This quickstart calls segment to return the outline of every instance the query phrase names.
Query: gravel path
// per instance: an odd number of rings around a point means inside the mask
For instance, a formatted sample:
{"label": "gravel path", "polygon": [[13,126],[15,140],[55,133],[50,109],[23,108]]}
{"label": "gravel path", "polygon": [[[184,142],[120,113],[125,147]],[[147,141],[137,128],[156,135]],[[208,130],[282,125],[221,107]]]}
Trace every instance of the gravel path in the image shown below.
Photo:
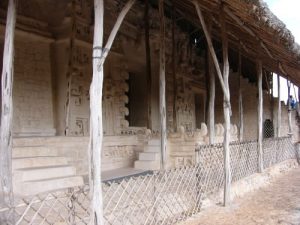
{"label": "gravel path", "polygon": [[269,185],[256,191],[244,196],[244,197],[235,199],[229,207],[227,208],[217,206],[206,210],[194,219],[186,222],[185,225],[300,225],[300,167],[285,174],[274,181]]}

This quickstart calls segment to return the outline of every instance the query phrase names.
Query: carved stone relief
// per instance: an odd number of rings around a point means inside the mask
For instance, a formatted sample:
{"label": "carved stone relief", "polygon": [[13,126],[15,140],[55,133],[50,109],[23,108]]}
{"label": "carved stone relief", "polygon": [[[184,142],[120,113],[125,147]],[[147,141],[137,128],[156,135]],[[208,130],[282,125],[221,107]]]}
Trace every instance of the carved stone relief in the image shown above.
{"label": "carved stone relief", "polygon": [[189,83],[185,82],[183,78],[177,81],[178,83],[178,90],[176,98],[176,104],[177,122],[177,126],[182,126],[184,127],[186,131],[193,131],[195,128],[195,109],[194,94],[191,88],[188,84]]}

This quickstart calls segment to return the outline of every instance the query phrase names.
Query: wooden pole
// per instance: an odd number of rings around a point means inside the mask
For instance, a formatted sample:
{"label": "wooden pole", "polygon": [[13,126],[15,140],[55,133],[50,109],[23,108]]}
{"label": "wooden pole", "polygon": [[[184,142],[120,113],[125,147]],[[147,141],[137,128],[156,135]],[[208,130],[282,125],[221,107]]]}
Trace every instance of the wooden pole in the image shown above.
{"label": "wooden pole", "polygon": [[[14,200],[12,178],[12,128],[13,106],[12,96],[13,90],[14,62],[14,48],[15,26],[16,20],[17,0],[9,0],[7,14],[4,48],[3,59],[3,64],[1,82],[1,109],[0,148],[0,206],[3,202],[4,206],[11,208],[14,204]],[[14,224],[14,221],[8,221],[9,218],[5,218],[7,224]],[[12,217],[10,220],[15,220]]]}
{"label": "wooden pole", "polygon": [[224,100],[223,104],[224,118],[225,125],[224,128],[225,132],[224,133],[224,140],[223,144],[224,152],[224,173],[225,177],[224,188],[224,206],[227,206],[230,202],[231,177],[230,160],[230,150],[229,146],[230,140],[230,127],[231,123],[230,120],[231,112],[230,101],[229,78],[229,72],[228,49],[228,39],[226,31],[226,27],[225,14],[223,9],[223,5],[222,4],[221,13],[221,18],[220,16],[221,22],[222,43],[223,61],[223,73],[224,85],[226,93],[224,93]]}
{"label": "wooden pole", "polygon": [[116,35],[126,15],[136,0],[129,0],[120,13],[103,50],[103,31],[104,9],[104,4],[103,0],[94,0],[95,21],[94,28],[93,58],[93,76],[90,91],[90,112],[91,116],[90,121],[90,126],[89,163],[90,186],[91,200],[91,218],[90,225],[104,225],[103,212],[102,188],[101,181],[101,158],[103,138],[102,109],[103,72],[103,65],[112,45]]}
{"label": "wooden pole", "polygon": [[76,0],[72,0],[71,5],[71,29],[70,42],[69,57],[68,62],[67,81],[67,93],[65,105],[65,136],[69,136],[70,134],[70,120],[71,96],[72,82],[72,78],[74,70],[73,61],[75,47],[76,29]]}
{"label": "wooden pole", "polygon": [[166,87],[165,80],[165,31],[164,10],[164,0],[159,0],[159,7],[160,29],[160,55],[159,82],[159,95],[160,93],[159,100],[160,107],[161,137],[161,168],[164,169],[166,168],[166,159],[167,155],[166,148],[167,137],[166,118],[166,108],[165,89],[165,85]]}
{"label": "wooden pole", "polygon": [[260,60],[258,60],[257,64],[258,82],[258,170],[261,174],[263,171],[263,157],[262,142],[263,136],[262,132],[263,128],[263,99],[262,80],[263,73],[262,68],[262,61]]}
{"label": "wooden pole", "polygon": [[149,0],[145,0],[145,11],[144,16],[145,36],[145,45],[146,59],[146,63],[147,83],[147,108],[148,106],[147,113],[148,111],[147,125],[148,129],[152,129],[152,118],[151,120],[152,115],[151,111],[152,91],[152,87],[151,72],[152,74],[151,65],[151,51],[150,47],[149,28]]}
{"label": "wooden pole", "polygon": [[90,91],[90,147],[89,155],[90,159],[89,165],[90,173],[90,182],[91,204],[91,225],[104,225],[103,214],[103,201],[102,196],[101,173],[101,159],[103,136],[102,111],[102,100],[103,78],[103,65],[100,64],[103,51],[103,31],[104,9],[104,4],[103,0],[94,0],[94,7],[95,17],[94,32],[93,55],[93,76]]}
{"label": "wooden pole", "polygon": [[175,30],[175,25],[176,27],[175,20],[175,15],[174,2],[172,5],[172,66],[173,84],[173,128],[175,133],[177,130],[177,112],[176,108],[177,90],[177,86],[176,67],[176,49]]}
{"label": "wooden pole", "polygon": [[280,79],[280,75],[277,75],[277,85],[278,95],[278,99],[277,103],[278,101],[277,117],[277,133],[276,131],[277,137],[279,137],[281,136],[281,99],[280,101],[281,96]]}
{"label": "wooden pole", "polygon": [[271,107],[270,105],[271,109],[272,122],[274,125],[274,81],[273,77],[274,79],[273,73],[271,73],[272,78],[271,79],[271,86],[270,84],[271,88],[271,94],[270,92],[271,101]]}
{"label": "wooden pole", "polygon": [[242,72],[241,66],[242,62],[241,49],[239,49],[239,63],[238,67],[239,85],[239,141],[242,142],[243,140],[244,123],[243,112],[243,103],[242,86]]}
{"label": "wooden pole", "polygon": [[193,1],[203,30],[205,35],[208,46],[208,48],[212,57],[213,61],[220,83],[222,89],[225,96],[225,98],[229,100],[230,98],[228,95],[228,91],[227,91],[225,86],[220,68],[216,54],[212,43],[211,37],[209,33],[203,16],[200,7],[199,3],[197,1]]}
{"label": "wooden pole", "polygon": [[[215,140],[215,74],[213,68],[213,64],[211,55],[208,52],[207,56],[208,64],[207,70],[208,68],[209,84],[209,107],[208,105],[209,115],[208,121],[209,129],[209,142],[210,144],[214,144]],[[212,21],[210,17],[208,28],[209,34],[210,35],[211,33],[212,25]]]}
{"label": "wooden pole", "polygon": [[287,100],[288,108],[288,127],[289,131],[288,135],[292,135],[292,120],[291,113],[291,109],[290,94],[291,96],[290,91],[291,83],[287,77],[287,81],[288,95],[288,102]]}

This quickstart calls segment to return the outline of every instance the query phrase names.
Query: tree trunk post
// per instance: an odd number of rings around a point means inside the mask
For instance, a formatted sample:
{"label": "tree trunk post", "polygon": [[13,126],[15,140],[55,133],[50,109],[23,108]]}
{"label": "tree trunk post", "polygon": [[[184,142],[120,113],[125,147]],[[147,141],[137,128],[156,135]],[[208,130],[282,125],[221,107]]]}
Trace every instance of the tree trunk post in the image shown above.
{"label": "tree trunk post", "polygon": [[[13,185],[12,180],[12,129],[13,107],[13,101],[12,97],[13,89],[14,65],[14,47],[15,29],[17,9],[17,0],[9,0],[7,14],[6,26],[5,31],[5,37],[3,59],[3,64],[1,82],[1,108],[0,149],[0,206],[3,204],[11,209],[14,205]],[[7,218],[4,218],[8,224],[14,224],[14,216],[9,216],[10,212],[6,214]]]}
{"label": "tree trunk post", "polygon": [[152,114],[151,110],[152,94],[152,83],[151,79],[152,75],[151,62],[151,51],[150,47],[149,28],[149,0],[145,0],[145,12],[144,16],[145,36],[145,45],[146,59],[146,63],[147,83],[147,125],[148,129],[152,129]]}
{"label": "tree trunk post", "polygon": [[172,5],[172,66],[173,84],[173,128],[175,133],[177,130],[177,112],[176,108],[177,90],[177,86],[176,67],[176,51],[175,28],[176,24],[175,23],[175,15],[174,2]]}
{"label": "tree trunk post", "polygon": [[288,131],[289,129],[288,133],[289,131],[288,135],[291,136],[292,134],[292,122],[291,109],[292,111],[290,99],[291,92],[290,94],[291,90],[290,91],[291,87],[291,83],[287,77],[287,81],[288,95],[288,102],[287,100],[288,108]]}
{"label": "tree trunk post", "polygon": [[103,143],[103,134],[102,111],[102,97],[104,68],[103,65],[119,29],[126,15],[136,0],[129,0],[121,11],[113,28],[109,36],[105,46],[103,49],[103,34],[104,4],[104,0],[94,0],[95,21],[94,28],[93,58],[93,76],[90,91],[90,140],[88,156],[89,154],[89,167],[91,202],[91,212],[90,225],[104,225],[103,212],[102,183],[101,182],[101,158]]}
{"label": "tree trunk post", "polygon": [[167,136],[166,115],[166,105],[165,90],[166,86],[165,75],[165,31],[164,10],[164,0],[159,0],[159,7],[160,29],[160,54],[159,61],[160,59],[159,78],[159,102],[160,106],[161,138],[161,169],[166,169],[167,151],[166,153]]}
{"label": "tree trunk post", "polygon": [[242,86],[242,71],[241,66],[242,62],[241,49],[239,49],[239,63],[238,67],[239,85],[239,141],[242,142],[243,140],[244,123],[243,112],[243,103]]}
{"label": "tree trunk post", "polygon": [[222,44],[223,60],[223,76],[226,94],[224,92],[223,112],[224,110],[224,120],[225,124],[224,129],[224,139],[223,143],[224,153],[224,173],[225,177],[224,188],[224,206],[228,206],[230,203],[231,180],[230,155],[230,149],[229,145],[230,141],[230,127],[231,123],[230,121],[231,111],[230,100],[229,77],[229,73],[228,48],[228,40],[226,30],[226,26],[225,15],[224,10],[222,5],[220,17],[221,21]]}
{"label": "tree trunk post", "polygon": [[277,83],[278,97],[277,104],[278,102],[277,117],[277,133],[276,131],[277,137],[279,137],[281,136],[281,99],[280,101],[281,95],[280,79],[280,75],[277,75]]}
{"label": "tree trunk post", "polygon": [[261,174],[263,171],[263,151],[262,146],[263,132],[263,98],[262,81],[262,77],[263,73],[262,68],[262,61],[260,60],[258,60],[257,64],[258,82],[258,170]]}
{"label": "tree trunk post", "polygon": [[103,136],[102,111],[102,100],[103,78],[103,65],[101,64],[101,60],[103,56],[103,30],[104,8],[104,0],[94,0],[94,5],[95,19],[94,30],[93,53],[93,76],[90,91],[90,149],[89,153],[90,161],[89,165],[91,201],[91,215],[90,225],[104,225],[103,212],[103,199],[102,195],[101,174],[101,159]]}
{"label": "tree trunk post", "polygon": [[[209,129],[209,144],[214,144],[215,142],[215,76],[211,54],[208,53],[207,55],[208,65],[207,70],[208,68],[209,84],[209,117],[208,121]],[[212,26],[212,22],[211,18],[210,18],[208,26],[208,31],[210,35],[211,33]]]}

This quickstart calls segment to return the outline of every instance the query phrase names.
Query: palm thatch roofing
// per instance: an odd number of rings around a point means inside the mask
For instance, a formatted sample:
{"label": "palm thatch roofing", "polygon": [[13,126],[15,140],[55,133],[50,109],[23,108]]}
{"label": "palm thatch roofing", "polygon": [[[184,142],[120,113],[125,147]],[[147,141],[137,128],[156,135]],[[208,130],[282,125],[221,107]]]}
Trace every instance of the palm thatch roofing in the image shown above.
{"label": "palm thatch roofing", "polygon": [[[291,32],[287,29],[284,23],[280,20],[271,12],[266,3],[261,0],[194,0],[198,2],[206,19],[210,17],[213,21],[213,30],[212,34],[214,39],[220,39],[220,12],[222,3],[226,14],[226,24],[228,36],[231,45],[241,49],[244,55],[254,60],[260,57],[262,60],[265,68],[271,72],[274,72],[288,78],[299,87],[300,83],[300,47],[295,41],[294,37]],[[173,0],[170,4],[175,8],[176,12],[193,24],[195,26],[201,28],[200,22],[196,12],[193,0]]]}

